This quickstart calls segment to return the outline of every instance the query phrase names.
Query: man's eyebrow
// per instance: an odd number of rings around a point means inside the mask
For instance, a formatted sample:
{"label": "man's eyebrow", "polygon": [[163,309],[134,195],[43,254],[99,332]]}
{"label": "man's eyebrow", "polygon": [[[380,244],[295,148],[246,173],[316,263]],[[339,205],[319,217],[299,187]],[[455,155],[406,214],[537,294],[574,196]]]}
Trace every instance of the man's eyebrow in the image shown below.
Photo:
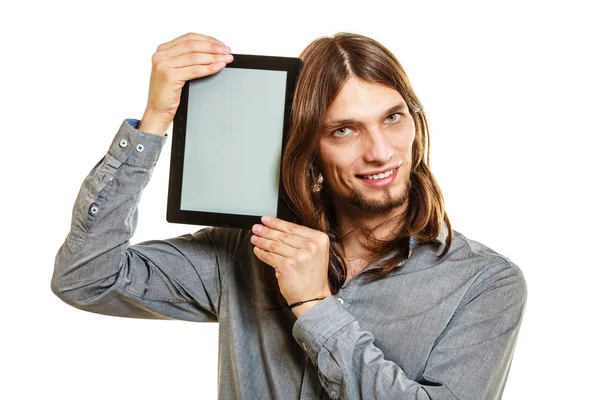
{"label": "man's eyebrow", "polygon": [[[340,119],[338,120],[334,120],[328,121],[323,124],[323,129],[329,129],[338,126],[342,126],[360,124],[361,122],[355,119]],[[391,107],[382,114],[382,116],[387,116],[396,112],[403,111],[408,108],[406,102],[401,102]]]}
{"label": "man's eyebrow", "polygon": [[386,116],[387,116],[396,112],[401,111],[405,111],[408,107],[406,103],[404,102],[402,102],[390,108],[382,114]]}

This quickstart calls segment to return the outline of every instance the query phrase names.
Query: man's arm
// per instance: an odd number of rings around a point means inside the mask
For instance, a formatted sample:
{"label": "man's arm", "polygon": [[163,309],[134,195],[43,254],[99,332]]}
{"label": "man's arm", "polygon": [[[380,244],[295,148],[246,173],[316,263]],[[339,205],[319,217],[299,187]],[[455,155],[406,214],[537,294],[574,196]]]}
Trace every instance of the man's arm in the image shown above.
{"label": "man's arm", "polygon": [[[456,399],[465,400],[500,399],[506,379],[526,301],[526,283],[519,268],[502,257],[483,260],[487,265],[466,293],[445,330],[441,333],[431,351],[422,376],[416,381],[409,379],[399,365],[386,359],[382,351],[374,345],[374,335],[361,328],[352,314],[331,296],[319,301],[310,301],[293,308],[293,312],[298,318],[293,329],[293,335],[301,347],[305,349],[317,371],[322,384],[332,399],[392,399],[403,400],[424,399],[439,400]],[[253,226],[251,239],[257,257],[274,268],[281,292],[289,304],[318,298],[328,294],[327,272],[328,237],[321,232],[271,217],[263,217],[261,223]],[[403,338],[386,338],[380,340],[401,342]]]}
{"label": "man's arm", "polygon": [[[381,350],[374,345],[374,339],[371,333],[362,329],[352,315],[332,296],[316,304],[302,315],[295,324],[293,334],[297,341],[306,351],[317,369],[321,382],[332,399],[384,399],[477,400],[500,399],[509,369],[525,304],[526,294],[526,284],[520,270],[503,259],[499,264],[492,267],[467,292],[451,321],[435,343],[421,377],[417,381],[409,379],[397,364],[386,359]],[[403,341],[402,336],[392,340]]]}
{"label": "man's arm", "polygon": [[196,239],[190,235],[165,241],[153,241],[129,247],[129,241],[135,230],[137,217],[137,206],[143,190],[148,182],[166,137],[145,133],[134,128],[138,121],[123,122],[106,155],[85,179],[74,206],[70,233],[56,256],[54,273],[51,286],[54,293],[66,302],[78,308],[104,314],[144,318],[174,318],[199,321],[215,321],[217,312],[215,305],[220,291],[219,268],[209,248],[202,246],[211,240],[201,240],[208,232],[199,232]]}
{"label": "man's arm", "polygon": [[164,135],[171,124],[180,101],[181,90],[186,81],[216,73],[232,60],[229,48],[215,38],[190,32],[159,46],[152,58],[152,68],[146,110],[137,131],[138,121],[127,121],[122,124],[107,154],[90,173],[83,183],[73,210],[71,231],[57,255],[51,289],[66,302],[80,308],[99,313],[143,318],[176,318],[194,320],[214,320],[216,316],[215,302],[218,296],[220,282],[216,262],[212,256],[208,231],[165,241],[153,241],[129,247],[129,240],[135,231],[138,202],[166,139]]}

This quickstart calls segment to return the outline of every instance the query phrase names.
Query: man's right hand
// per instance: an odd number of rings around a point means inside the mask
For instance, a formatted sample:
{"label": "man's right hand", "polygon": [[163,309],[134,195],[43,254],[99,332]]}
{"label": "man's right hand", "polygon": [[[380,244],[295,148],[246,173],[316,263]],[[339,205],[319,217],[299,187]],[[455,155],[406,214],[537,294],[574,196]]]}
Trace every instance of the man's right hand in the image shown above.
{"label": "man's right hand", "polygon": [[186,81],[214,74],[224,68],[226,64],[232,61],[231,49],[218,40],[209,36],[193,33],[188,33],[169,42],[160,45],[152,58],[152,67],[147,105],[142,119],[138,127],[139,130],[160,135],[164,135],[174,119],[175,114],[180,101],[181,90]]}

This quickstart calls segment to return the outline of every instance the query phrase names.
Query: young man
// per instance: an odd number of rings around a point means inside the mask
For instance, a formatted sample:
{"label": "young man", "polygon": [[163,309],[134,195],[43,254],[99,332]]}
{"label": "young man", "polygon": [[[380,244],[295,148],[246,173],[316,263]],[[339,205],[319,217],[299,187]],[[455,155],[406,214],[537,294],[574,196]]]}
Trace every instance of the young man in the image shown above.
{"label": "young man", "polygon": [[85,180],[75,205],[71,232],[58,254],[51,288],[67,303],[92,312],[140,318],[167,318],[219,322],[219,397],[225,399],[325,399],[496,399],[502,396],[525,304],[526,286],[520,270],[506,258],[450,229],[440,190],[428,167],[428,127],[423,110],[396,58],[378,43],[360,35],[342,34],[313,41],[301,55],[304,63],[294,98],[291,135],[284,154],[283,182],[299,218],[294,223],[267,216],[250,230],[209,228],[179,238],[128,245],[136,225],[136,204],[156,162],[179,101],[181,87],[188,80],[216,73],[232,60],[229,49],[215,38],[189,33],[159,47],[154,55],[147,109],[141,121],[124,121],[106,155]]}

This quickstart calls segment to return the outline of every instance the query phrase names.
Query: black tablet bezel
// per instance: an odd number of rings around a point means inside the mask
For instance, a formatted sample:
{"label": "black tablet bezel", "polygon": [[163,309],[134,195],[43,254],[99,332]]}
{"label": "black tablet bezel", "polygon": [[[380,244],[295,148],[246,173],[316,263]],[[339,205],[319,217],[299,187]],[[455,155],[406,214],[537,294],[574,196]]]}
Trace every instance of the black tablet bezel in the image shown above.
{"label": "black tablet bezel", "polygon": [[[189,82],[186,82],[182,89],[180,103],[173,122],[173,135],[170,165],[169,185],[167,207],[167,221],[173,223],[193,224],[197,225],[244,228],[251,228],[252,224],[260,223],[260,216],[223,213],[193,211],[181,209],[181,199],[185,145],[189,91]],[[297,58],[233,54],[234,60],[224,68],[232,68],[287,71],[284,116],[283,121],[281,154],[282,158],[289,133],[291,109],[294,90],[301,67],[301,60]],[[280,172],[279,193],[276,217],[292,222],[293,214],[288,204],[283,185],[282,176]]]}

